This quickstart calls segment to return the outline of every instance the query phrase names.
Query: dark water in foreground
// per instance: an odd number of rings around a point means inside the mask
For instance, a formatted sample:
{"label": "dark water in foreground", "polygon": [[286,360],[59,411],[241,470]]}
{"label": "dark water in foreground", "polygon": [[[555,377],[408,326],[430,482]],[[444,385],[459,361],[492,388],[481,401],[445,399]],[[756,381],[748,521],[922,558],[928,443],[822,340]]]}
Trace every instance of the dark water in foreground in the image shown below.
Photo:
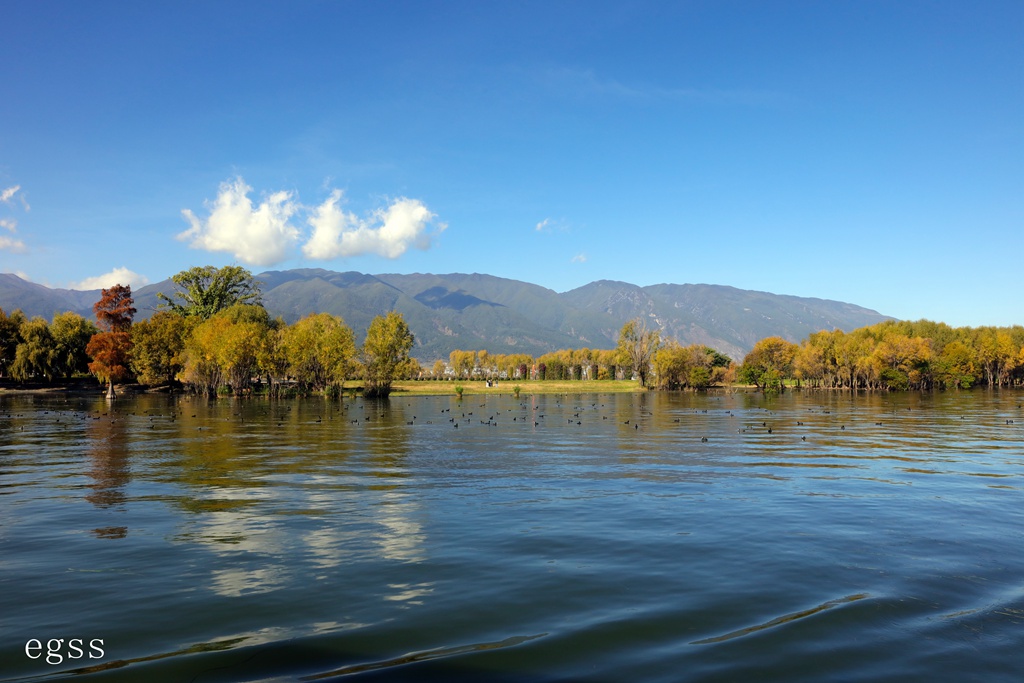
{"label": "dark water in foreground", "polygon": [[[154,396],[121,399],[110,412],[104,400],[0,396],[0,681],[69,677],[89,681],[705,681],[1019,681],[1024,673],[1024,416],[1022,394],[978,392],[925,395],[788,394],[784,396],[660,394],[511,397],[394,397],[387,406],[363,401],[205,401]],[[42,646],[40,659],[28,659],[24,645],[35,637]],[[57,654],[45,663],[49,639],[64,639]],[[81,658],[69,659],[72,638],[81,638]],[[102,639],[102,657],[90,659],[92,640]]]}

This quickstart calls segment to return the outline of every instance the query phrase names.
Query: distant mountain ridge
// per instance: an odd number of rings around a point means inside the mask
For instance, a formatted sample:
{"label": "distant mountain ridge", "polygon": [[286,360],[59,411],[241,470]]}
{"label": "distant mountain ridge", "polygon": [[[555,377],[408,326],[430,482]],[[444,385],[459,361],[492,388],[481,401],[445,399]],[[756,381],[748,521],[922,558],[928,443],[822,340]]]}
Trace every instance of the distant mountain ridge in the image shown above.
{"label": "distant mountain ridge", "polygon": [[[613,348],[623,323],[638,316],[683,344],[704,343],[740,361],[760,338],[775,335],[797,342],[822,329],[849,330],[891,319],[875,311],[844,302],[783,295],[705,284],[660,284],[645,287],[604,279],[561,294],[535,284],[483,274],[369,274],[313,269],[262,272],[255,277],[262,282],[264,304],[273,316],[280,316],[290,323],[314,311],[341,316],[361,340],[372,318],[392,309],[402,313],[417,339],[413,355],[424,361],[447,357],[453,349],[485,349],[493,353],[525,353],[536,356],[549,351],[568,348]],[[19,308],[29,316],[41,315],[49,320],[55,313],[69,310],[92,318],[92,304],[100,298],[100,290],[84,291],[48,288],[9,274],[0,274],[0,307],[8,312]],[[174,288],[170,279],[137,289],[134,293],[139,319],[148,318],[158,308],[157,292],[171,293]]]}

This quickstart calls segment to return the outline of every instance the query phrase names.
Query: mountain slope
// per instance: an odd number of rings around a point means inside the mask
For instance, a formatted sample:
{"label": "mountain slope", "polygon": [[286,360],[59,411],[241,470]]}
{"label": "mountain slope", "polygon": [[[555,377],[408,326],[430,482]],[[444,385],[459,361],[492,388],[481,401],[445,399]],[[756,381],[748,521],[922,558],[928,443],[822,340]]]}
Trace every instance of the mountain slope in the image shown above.
{"label": "mountain slope", "polygon": [[0,307],[8,314],[18,308],[29,317],[41,316],[49,320],[54,314],[66,311],[73,311],[87,317],[93,317],[92,305],[100,299],[100,290],[90,291],[83,291],[60,289],[51,289],[41,285],[27,281],[13,274],[0,274]]}
{"label": "mountain slope", "polygon": [[[413,354],[424,361],[447,357],[452,349],[486,349],[493,353],[526,353],[534,356],[562,348],[613,348],[623,323],[638,316],[683,344],[704,343],[738,360],[762,337],[776,335],[798,342],[819,329],[852,329],[888,319],[875,311],[842,302],[757,292],[716,285],[664,284],[645,287],[604,279],[561,294],[534,284],[482,274],[369,274],[312,269],[260,272],[264,302],[270,313],[290,323],[310,313],[325,312],[342,317],[361,341],[372,318],[393,308],[404,315],[417,340]],[[100,298],[100,290],[85,292],[48,288],[9,274],[0,274],[0,307],[9,312],[19,307],[28,315],[52,318],[54,313],[69,310],[92,317],[92,304]],[[173,282],[168,279],[136,290],[137,319],[148,318],[158,308],[157,292],[173,293]]]}

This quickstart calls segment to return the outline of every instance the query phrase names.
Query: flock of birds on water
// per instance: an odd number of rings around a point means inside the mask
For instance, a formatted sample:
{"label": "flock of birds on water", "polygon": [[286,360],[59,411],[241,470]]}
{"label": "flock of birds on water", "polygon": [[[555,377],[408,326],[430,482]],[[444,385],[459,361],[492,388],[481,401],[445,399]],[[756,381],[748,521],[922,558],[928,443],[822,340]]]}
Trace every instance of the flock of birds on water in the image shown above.
{"label": "flock of birds on water", "polygon": [[[461,398],[452,406],[451,397],[427,396],[419,397],[418,407],[428,408],[427,401],[440,399],[450,404],[435,414],[435,419],[422,419],[415,415],[404,421],[407,426],[448,423],[453,429],[476,424],[497,428],[500,418],[512,417],[504,423],[540,428],[553,423],[547,413],[560,413],[565,425],[581,427],[597,421],[597,416],[604,422],[610,420],[606,403],[564,403],[568,395],[539,395],[547,398],[540,405],[519,401],[517,413],[513,408],[504,408],[505,416],[486,401],[468,411]],[[43,410],[40,415],[56,424],[62,424],[66,427],[76,422],[106,420],[110,425],[146,417],[150,429],[155,429],[162,423],[175,423],[180,419],[206,420],[216,416],[216,411],[211,415],[204,400],[188,397],[174,397],[171,409],[161,408],[140,411],[131,409],[131,398],[108,405],[107,410],[76,410],[69,405],[63,410]],[[263,405],[255,415],[249,410],[249,424],[262,423],[281,428],[287,425],[320,425],[336,421],[356,425],[388,420],[389,402],[349,400],[323,404],[324,410],[311,417],[304,417],[289,403],[272,401]],[[740,420],[735,430],[737,434],[758,433],[772,435],[778,432],[793,433],[785,427],[806,427],[804,420],[782,419],[769,408],[748,408],[741,409],[693,409],[687,414],[719,416],[729,420]],[[641,425],[648,426],[658,416],[644,405],[637,406],[631,398],[628,406],[630,417],[621,421],[622,427],[639,432]],[[832,410],[819,406],[805,409],[808,413],[831,417]],[[231,412],[230,421],[246,424],[246,414],[240,410]],[[839,432],[847,432],[846,425],[831,418],[829,428]],[[0,412],[0,419],[25,418],[24,413]],[[682,411],[674,410],[673,424],[680,424]],[[411,409],[415,405],[407,399],[396,399]],[[211,429],[208,424],[193,427],[198,432]],[[1014,425],[1014,418],[1002,418],[1006,425]],[[701,443],[710,443],[709,437],[705,434],[699,438]],[[874,427],[885,427],[884,422],[876,421]],[[615,406],[616,411],[622,412],[623,406]],[[1016,407],[1019,412],[1024,404],[1018,403]],[[807,441],[807,435],[803,434],[800,441]],[[721,401],[723,397],[712,397],[712,400]],[[24,423],[17,428],[24,432]],[[65,405],[72,399],[64,398]],[[910,412],[913,407],[901,409]]]}

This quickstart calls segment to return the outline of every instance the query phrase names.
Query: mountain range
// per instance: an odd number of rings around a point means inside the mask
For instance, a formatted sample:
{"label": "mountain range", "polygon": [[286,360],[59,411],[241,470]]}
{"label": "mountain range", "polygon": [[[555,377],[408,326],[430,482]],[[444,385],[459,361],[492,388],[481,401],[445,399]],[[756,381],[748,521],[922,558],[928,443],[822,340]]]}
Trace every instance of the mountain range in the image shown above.
{"label": "mountain range", "polygon": [[[852,329],[891,319],[875,311],[839,301],[781,295],[708,284],[662,284],[643,287],[624,282],[601,280],[561,293],[530,283],[482,274],[367,274],[314,269],[263,272],[257,275],[268,311],[290,323],[312,312],[325,312],[342,317],[360,340],[373,317],[393,309],[403,314],[417,340],[413,355],[424,362],[447,357],[453,349],[486,349],[492,353],[526,353],[534,356],[562,348],[613,348],[623,323],[639,317],[683,344],[702,343],[740,361],[759,339],[775,335],[797,342],[822,329]],[[27,315],[51,318],[56,312],[71,311],[92,318],[92,306],[100,297],[100,290],[84,291],[48,288],[11,274],[0,274],[0,307],[8,313],[19,308]],[[139,319],[148,318],[158,308],[157,292],[173,293],[175,284],[169,279],[133,291]]]}

